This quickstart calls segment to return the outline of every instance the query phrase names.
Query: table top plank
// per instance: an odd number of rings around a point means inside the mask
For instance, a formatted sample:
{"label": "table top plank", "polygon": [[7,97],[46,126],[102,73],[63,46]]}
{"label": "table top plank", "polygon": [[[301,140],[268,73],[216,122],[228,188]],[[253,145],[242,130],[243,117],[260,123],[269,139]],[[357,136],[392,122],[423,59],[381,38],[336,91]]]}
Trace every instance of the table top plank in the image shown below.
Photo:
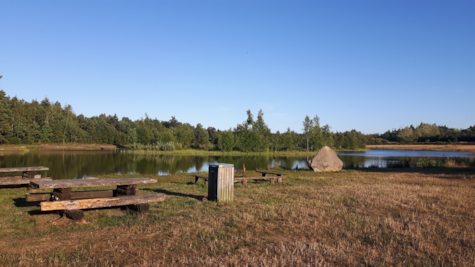
{"label": "table top plank", "polygon": [[33,181],[43,182],[44,181],[50,181],[53,179],[49,177],[45,177],[43,178],[36,178],[12,179],[0,179],[0,185],[27,185],[31,183]]}
{"label": "table top plank", "polygon": [[47,167],[41,166],[38,166],[34,167],[23,167],[5,168],[0,168],[0,173],[11,172],[21,172],[38,171],[47,171],[50,169]]}
{"label": "table top plank", "polygon": [[148,184],[151,183],[155,183],[158,181],[155,179],[140,177],[135,178],[122,178],[100,179],[91,179],[64,180],[42,181],[32,181],[31,184],[32,187],[38,189],[55,189],[64,188],[87,187],[114,186],[123,185]]}

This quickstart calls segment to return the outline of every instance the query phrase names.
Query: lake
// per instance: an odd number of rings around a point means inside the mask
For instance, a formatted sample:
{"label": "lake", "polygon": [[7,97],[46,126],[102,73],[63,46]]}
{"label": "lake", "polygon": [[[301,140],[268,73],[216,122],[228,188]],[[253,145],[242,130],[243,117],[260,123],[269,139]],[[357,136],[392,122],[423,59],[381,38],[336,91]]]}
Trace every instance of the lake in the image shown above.
{"label": "lake", "polygon": [[[155,174],[166,175],[170,173],[208,171],[209,164],[220,163],[232,163],[239,170],[245,162],[247,170],[266,169],[268,165],[274,166],[277,164],[287,169],[306,168],[307,156],[275,156],[271,154],[264,156],[195,156],[173,155],[139,155],[131,153],[116,151],[41,151],[24,153],[0,155],[0,168],[13,167],[45,166],[51,169],[41,174],[56,179],[77,179],[104,174]],[[422,157],[441,158],[469,157],[475,159],[475,153],[461,152],[417,151],[383,150],[373,150],[364,152],[343,152],[338,154],[344,163],[344,168],[384,167],[392,167],[403,161],[411,160],[413,162]]]}

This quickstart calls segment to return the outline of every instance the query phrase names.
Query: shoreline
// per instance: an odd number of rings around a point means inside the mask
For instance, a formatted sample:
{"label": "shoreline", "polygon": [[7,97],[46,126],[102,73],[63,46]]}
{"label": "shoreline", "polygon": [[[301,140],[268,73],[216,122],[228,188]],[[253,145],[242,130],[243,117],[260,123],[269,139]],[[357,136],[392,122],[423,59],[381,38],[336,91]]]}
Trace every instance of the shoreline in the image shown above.
{"label": "shoreline", "polygon": [[425,151],[435,151],[458,152],[475,152],[475,145],[462,145],[458,144],[448,145],[421,144],[413,145],[414,144],[409,145],[399,144],[397,145],[391,144],[389,145],[366,145],[366,148],[373,150],[402,150]]}

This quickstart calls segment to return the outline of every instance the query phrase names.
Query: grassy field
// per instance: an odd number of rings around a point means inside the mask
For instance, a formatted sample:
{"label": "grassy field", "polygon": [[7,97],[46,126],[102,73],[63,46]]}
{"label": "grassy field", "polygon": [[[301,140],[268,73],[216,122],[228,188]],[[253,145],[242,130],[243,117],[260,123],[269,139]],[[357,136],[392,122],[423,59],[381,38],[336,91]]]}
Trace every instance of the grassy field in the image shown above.
{"label": "grassy field", "polygon": [[393,144],[389,145],[366,145],[367,150],[368,149],[378,149],[401,150],[414,150],[437,151],[456,151],[475,152],[475,145],[438,145],[432,144],[426,145],[428,144],[412,145],[413,144],[407,145],[398,144],[392,145]]}
{"label": "grassy field", "polygon": [[[166,201],[152,204],[148,215],[136,217],[131,216],[111,217],[107,215],[119,209],[103,209],[86,211],[83,222],[69,222],[54,214],[41,214],[37,206],[24,202],[24,194],[29,190],[22,188],[0,188],[0,266],[271,266],[473,266],[475,262],[475,169],[461,169],[418,169],[347,171],[336,173],[316,173],[307,170],[291,171],[275,169],[287,175],[284,185],[270,185],[268,181],[252,182],[246,187],[236,184],[234,203],[220,205],[203,199],[207,194],[207,185],[190,183],[194,178],[185,174],[169,176],[150,176],[160,180],[157,184],[141,186],[140,193],[160,192],[169,195]],[[259,174],[247,171],[246,176]]]}

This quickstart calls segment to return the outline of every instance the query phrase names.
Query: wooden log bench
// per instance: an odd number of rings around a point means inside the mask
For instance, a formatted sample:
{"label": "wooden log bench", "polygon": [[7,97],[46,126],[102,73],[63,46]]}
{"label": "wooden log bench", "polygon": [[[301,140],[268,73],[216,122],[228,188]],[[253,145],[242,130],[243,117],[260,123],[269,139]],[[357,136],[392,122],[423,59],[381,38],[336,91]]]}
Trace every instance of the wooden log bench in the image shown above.
{"label": "wooden log bench", "polygon": [[207,185],[208,181],[208,176],[194,175],[191,176],[195,177],[195,184],[198,183],[200,179],[203,179]]}
{"label": "wooden log bench", "polygon": [[41,178],[41,174],[35,174],[35,172],[40,171],[46,171],[50,169],[42,166],[38,166],[36,167],[26,167],[4,168],[0,168],[0,173],[10,173],[21,172],[23,175],[11,176],[0,176],[0,185],[29,185],[31,181],[35,180],[40,179],[44,181],[51,181],[52,179],[48,177]]}
{"label": "wooden log bench", "polygon": [[266,177],[267,174],[271,174],[277,176],[277,183],[283,184],[283,180],[282,179],[285,174],[278,173],[274,172],[262,171],[257,170],[255,171],[262,174],[262,177]]}
{"label": "wooden log bench", "polygon": [[9,176],[0,176],[0,185],[29,185],[33,179],[52,180],[52,179],[47,177],[45,178],[41,178],[41,174],[35,174],[35,172],[42,171],[46,171],[50,169],[47,167],[40,166],[36,167],[26,167],[4,168],[0,168],[0,173],[14,173],[19,172],[23,175]]}
{"label": "wooden log bench", "polygon": [[[30,186],[35,189],[53,189],[53,192],[49,193],[26,194],[26,201],[40,201],[41,211],[52,211],[56,210],[61,211],[68,217],[75,220],[80,220],[83,216],[83,209],[89,209],[120,206],[125,206],[130,210],[141,214],[149,210],[149,202],[165,201],[166,195],[160,193],[144,195],[136,195],[137,191],[137,185],[141,184],[156,183],[156,179],[144,178],[114,178],[112,179],[90,179],[68,180],[38,181],[32,181]],[[71,191],[72,188],[85,187],[99,187],[101,186],[116,186],[116,190],[84,191]]]}
{"label": "wooden log bench", "polygon": [[[244,186],[247,186],[247,181],[250,180],[270,180],[270,184],[273,185],[275,184],[275,180],[280,178],[281,179],[281,176],[257,176],[255,177],[234,177],[235,181],[242,182],[243,187]],[[282,183],[282,180],[280,180],[281,181],[277,183]]]}
{"label": "wooden log bench", "polygon": [[[235,177],[235,183],[240,182],[245,186],[247,186],[247,180],[270,180],[270,184],[273,185],[276,183],[275,180],[277,180],[277,185],[278,184],[283,184],[283,183],[282,179],[285,174],[271,172],[263,171],[255,171],[263,174],[261,175],[263,176],[249,177]],[[195,179],[195,184],[199,182],[200,179],[203,179],[206,183],[208,182],[208,178],[207,176],[195,175],[191,175],[196,178]],[[265,176],[268,174],[273,174],[276,176]]]}

